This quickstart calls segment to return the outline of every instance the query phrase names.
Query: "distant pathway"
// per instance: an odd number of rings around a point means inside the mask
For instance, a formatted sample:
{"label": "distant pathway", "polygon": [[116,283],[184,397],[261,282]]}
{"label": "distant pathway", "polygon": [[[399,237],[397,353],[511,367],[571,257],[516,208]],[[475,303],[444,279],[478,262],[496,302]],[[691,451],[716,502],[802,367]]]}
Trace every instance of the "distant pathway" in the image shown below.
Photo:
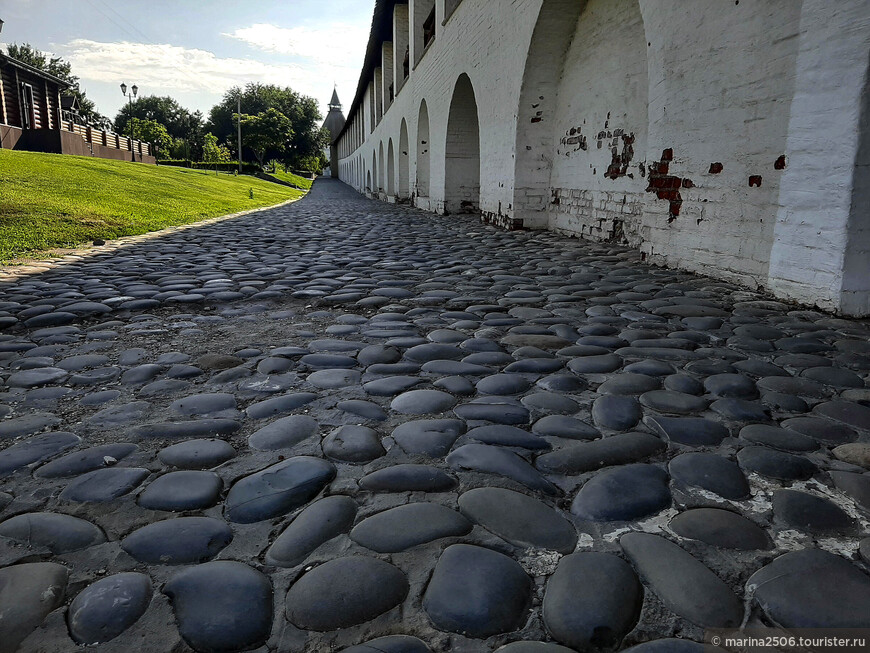
{"label": "distant pathway", "polygon": [[[362,198],[338,182],[320,179],[306,198],[288,206],[168,234],[0,285],[0,651],[69,652],[76,643],[101,642],[103,651],[332,651],[383,638],[352,651],[549,653],[625,648],[673,635],[700,642],[706,628],[772,623],[870,628],[870,325],[789,306],[724,282],[645,265],[632,250],[539,232],[501,232],[461,216],[442,217]],[[686,642],[643,645],[635,651],[701,652],[700,646]]]}

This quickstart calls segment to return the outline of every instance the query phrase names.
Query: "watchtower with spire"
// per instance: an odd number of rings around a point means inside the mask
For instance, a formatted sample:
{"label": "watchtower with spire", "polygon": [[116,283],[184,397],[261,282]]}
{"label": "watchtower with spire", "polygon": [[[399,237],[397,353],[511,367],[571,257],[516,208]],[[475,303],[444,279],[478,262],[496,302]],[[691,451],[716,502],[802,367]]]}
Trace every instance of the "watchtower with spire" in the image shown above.
{"label": "watchtower with spire", "polygon": [[323,125],[330,134],[330,143],[329,147],[325,149],[325,153],[328,157],[330,161],[330,168],[331,176],[338,178],[339,174],[338,167],[338,154],[337,145],[335,141],[345,125],[346,119],[342,110],[342,106],[337,94],[337,90],[335,87],[329,105],[329,110]]}

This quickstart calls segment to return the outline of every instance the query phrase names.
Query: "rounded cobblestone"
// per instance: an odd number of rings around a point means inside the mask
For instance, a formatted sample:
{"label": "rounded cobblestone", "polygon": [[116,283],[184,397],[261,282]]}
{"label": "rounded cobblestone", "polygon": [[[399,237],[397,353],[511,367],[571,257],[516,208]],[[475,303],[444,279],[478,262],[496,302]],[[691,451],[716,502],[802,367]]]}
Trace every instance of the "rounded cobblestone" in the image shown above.
{"label": "rounded cobblestone", "polygon": [[550,231],[500,231],[467,215],[435,216],[398,204],[374,203],[322,178],[301,202],[169,232],[5,279],[0,307],[0,577],[0,625],[8,648],[63,653],[93,640],[108,648],[171,650],[425,650],[510,651],[619,650],[697,652],[704,627],[740,625],[746,605],[767,623],[792,627],[868,626],[866,513],[870,508],[867,446],[870,429],[870,325],[771,300],[760,291],[649,264],[620,244],[566,239]]}

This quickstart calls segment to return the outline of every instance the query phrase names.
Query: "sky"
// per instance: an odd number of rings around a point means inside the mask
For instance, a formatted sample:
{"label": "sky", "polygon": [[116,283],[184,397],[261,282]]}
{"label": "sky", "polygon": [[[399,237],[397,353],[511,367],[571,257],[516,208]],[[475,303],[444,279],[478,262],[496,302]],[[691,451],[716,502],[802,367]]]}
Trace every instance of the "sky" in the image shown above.
{"label": "sky", "polygon": [[317,100],[325,117],[334,84],[346,111],[353,98],[363,63],[375,0],[0,0],[0,20],[4,20],[0,41],[3,52],[7,43],[29,43],[38,49],[69,61],[83,88],[102,114],[113,119],[124,102],[119,84],[137,85],[139,95],[171,95],[190,111],[201,110],[205,116],[229,88],[251,82],[288,86]]}

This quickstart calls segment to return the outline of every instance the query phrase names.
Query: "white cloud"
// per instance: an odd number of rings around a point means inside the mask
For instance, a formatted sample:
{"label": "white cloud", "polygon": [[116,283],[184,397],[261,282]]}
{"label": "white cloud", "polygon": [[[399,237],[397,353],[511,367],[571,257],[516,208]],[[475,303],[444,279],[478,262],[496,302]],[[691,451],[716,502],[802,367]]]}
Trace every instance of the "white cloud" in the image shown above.
{"label": "white cloud", "polygon": [[222,58],[209,51],[164,44],[150,44],[126,42],[99,42],[77,38],[63,47],[75,73],[83,80],[117,83],[135,78],[140,86],[179,91],[221,93],[230,86],[252,82],[265,82],[291,86],[303,92],[319,81],[316,70],[294,64],[278,65],[248,59]]}
{"label": "white cloud", "polygon": [[[58,48],[59,54],[72,64],[72,70],[82,81],[83,89],[91,90],[89,83],[96,82],[104,89],[122,82],[137,83],[143,94],[166,95],[185,95],[192,98],[196,108],[206,111],[230,87],[255,82],[287,86],[318,101],[324,114],[335,82],[347,104],[356,90],[363,54],[356,60],[332,62],[313,58],[303,63],[286,63],[266,62],[251,58],[220,57],[210,51],[171,45],[128,42],[101,42],[85,39],[76,39]],[[111,95],[94,97],[101,105],[110,106],[114,103]]]}
{"label": "white cloud", "polygon": [[327,27],[305,27],[284,28],[265,23],[259,23],[223,35],[240,40],[251,46],[264,51],[293,56],[304,57],[323,64],[361,68],[368,40],[368,30],[366,26],[350,24],[331,24]]}

